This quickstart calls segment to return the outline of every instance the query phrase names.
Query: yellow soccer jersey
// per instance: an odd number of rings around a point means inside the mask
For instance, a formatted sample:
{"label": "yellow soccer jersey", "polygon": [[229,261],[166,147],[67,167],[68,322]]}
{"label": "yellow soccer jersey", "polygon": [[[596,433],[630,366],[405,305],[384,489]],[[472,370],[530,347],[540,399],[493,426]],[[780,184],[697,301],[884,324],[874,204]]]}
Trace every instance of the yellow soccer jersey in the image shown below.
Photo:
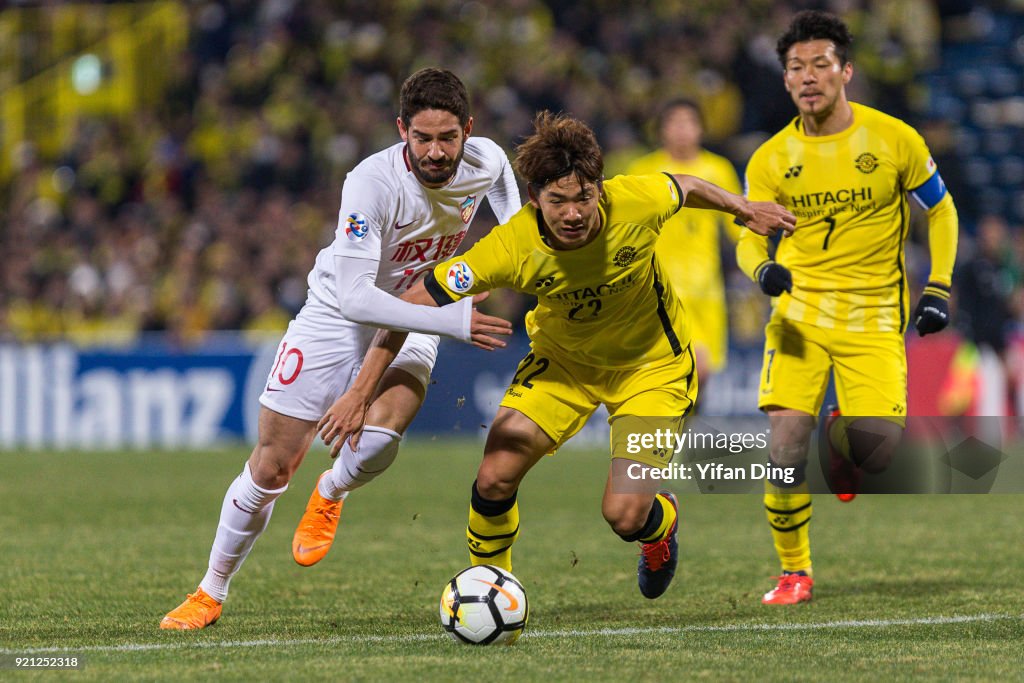
{"label": "yellow soccer jersey", "polygon": [[619,176],[604,183],[599,209],[602,228],[597,238],[579,250],[554,250],[545,244],[540,228],[541,213],[529,203],[508,222],[492,230],[463,255],[437,265],[424,281],[427,289],[439,303],[497,288],[508,288],[538,297],[538,305],[526,315],[526,328],[537,353],[555,354],[592,367],[619,369],[640,367],[667,361],[687,351],[689,335],[681,305],[666,282],[653,255],[662,224],[680,209],[684,198],[674,179],[664,174],[641,176]]}
{"label": "yellow soccer jersey", "polygon": [[[902,121],[865,106],[852,103],[853,125],[838,134],[823,136],[805,136],[798,118],[760,147],[751,158],[746,173],[748,199],[779,202],[798,216],[798,231],[780,242],[774,259],[793,272],[793,291],[778,298],[775,315],[828,328],[858,332],[905,330],[909,304],[904,259],[904,245],[909,225],[908,191],[918,189],[937,199],[930,206],[943,199],[951,204],[923,138]],[[739,264],[750,277],[768,257],[767,239],[743,229],[738,250]],[[948,286],[950,273],[936,273],[934,263],[932,278]]]}
{"label": "yellow soccer jersey", "polygon": [[[681,296],[724,301],[720,251],[720,235],[722,231],[734,242],[738,239],[739,231],[732,215],[710,210],[692,210],[679,212],[666,221],[658,245],[657,252],[670,281]],[[629,166],[627,174],[638,175],[662,172],[697,176],[736,194],[741,193],[740,183],[732,164],[725,158],[704,150],[692,161],[673,160],[664,150],[657,150],[638,159]]]}
{"label": "yellow soccer jersey", "polygon": [[[731,214],[708,210],[680,211],[665,222],[656,250],[667,278],[683,305],[695,344],[706,351],[709,368],[715,373],[725,367],[728,344],[728,328],[725,291],[721,265],[721,234],[723,230],[732,243],[737,241],[740,230]],[[634,161],[627,171],[630,175],[663,172],[692,175],[706,180],[734,193],[742,192],[735,169],[726,158],[704,150],[692,161],[676,161],[665,150],[657,150]]]}

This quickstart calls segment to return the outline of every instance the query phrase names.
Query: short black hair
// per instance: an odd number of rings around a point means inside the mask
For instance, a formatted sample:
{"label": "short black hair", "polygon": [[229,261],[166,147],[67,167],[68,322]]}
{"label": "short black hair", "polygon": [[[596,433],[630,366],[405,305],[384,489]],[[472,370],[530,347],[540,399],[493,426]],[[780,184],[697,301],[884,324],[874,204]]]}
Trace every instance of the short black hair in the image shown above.
{"label": "short black hair", "polygon": [[657,120],[658,130],[660,131],[669,115],[675,110],[683,108],[692,110],[703,128],[704,123],[702,111],[697,101],[686,97],[676,97],[665,102],[659,110]]}
{"label": "short black hair", "polygon": [[469,97],[466,88],[460,79],[451,70],[429,67],[417,71],[406,79],[401,88],[399,116],[406,127],[410,125],[411,118],[422,111],[431,109],[447,111],[456,116],[464,128],[470,119]]}
{"label": "short black hair", "polygon": [[849,52],[853,39],[848,27],[840,18],[832,14],[818,10],[806,10],[798,13],[793,19],[787,31],[777,40],[776,51],[780,62],[784,69],[786,64],[786,56],[790,48],[796,43],[818,40],[830,40],[835,46],[835,52],[842,65],[849,63]]}

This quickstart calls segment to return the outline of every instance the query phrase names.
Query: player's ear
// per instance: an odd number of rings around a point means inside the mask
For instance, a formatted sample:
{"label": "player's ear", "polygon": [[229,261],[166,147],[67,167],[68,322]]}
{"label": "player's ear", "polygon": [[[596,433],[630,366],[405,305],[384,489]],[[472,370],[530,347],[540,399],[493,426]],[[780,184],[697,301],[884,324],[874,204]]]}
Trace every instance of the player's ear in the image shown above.
{"label": "player's ear", "polygon": [[527,192],[529,201],[535,208],[539,209],[540,207],[538,199],[534,189],[533,185],[528,183],[527,186]]}
{"label": "player's ear", "polygon": [[470,116],[463,130],[464,134],[464,138],[468,138],[471,134],[472,129],[474,121],[472,116]]}
{"label": "player's ear", "polygon": [[402,140],[407,142],[408,136],[408,130],[405,125],[401,117],[396,117],[396,123],[397,127]]}
{"label": "player's ear", "polygon": [[851,62],[847,62],[843,68],[843,81],[844,85],[848,84],[851,80],[853,75],[853,66]]}

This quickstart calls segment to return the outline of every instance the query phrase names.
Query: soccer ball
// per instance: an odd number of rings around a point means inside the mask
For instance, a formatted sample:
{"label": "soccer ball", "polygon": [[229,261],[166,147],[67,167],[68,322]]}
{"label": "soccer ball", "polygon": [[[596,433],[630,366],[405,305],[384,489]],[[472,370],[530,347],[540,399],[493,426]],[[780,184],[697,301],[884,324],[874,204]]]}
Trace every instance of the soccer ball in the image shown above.
{"label": "soccer ball", "polygon": [[492,565],[481,565],[468,568],[460,572],[447,583],[442,593],[439,612],[442,627],[455,640],[462,643],[481,645],[502,643],[510,645],[516,641],[526,626],[529,611],[526,593],[522,585],[511,573]]}

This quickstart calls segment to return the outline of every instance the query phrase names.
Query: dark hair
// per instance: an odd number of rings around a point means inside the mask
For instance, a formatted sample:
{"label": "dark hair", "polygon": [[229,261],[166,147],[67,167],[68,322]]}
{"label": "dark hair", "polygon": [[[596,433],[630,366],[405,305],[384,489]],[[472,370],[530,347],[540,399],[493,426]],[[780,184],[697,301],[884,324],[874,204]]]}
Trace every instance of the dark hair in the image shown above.
{"label": "dark hair", "polygon": [[842,66],[849,62],[849,50],[853,39],[848,27],[841,19],[832,14],[817,10],[806,10],[798,13],[793,19],[787,31],[777,40],[776,51],[781,64],[785,69],[787,53],[794,44],[814,40],[830,40],[835,46],[835,52]]}
{"label": "dark hair", "polygon": [[685,108],[693,111],[702,127],[704,124],[702,112],[699,105],[695,100],[684,97],[678,97],[665,102],[661,107],[658,113],[657,121],[658,131],[662,129],[666,120],[671,113],[677,109]]}
{"label": "dark hair", "polygon": [[551,182],[574,173],[582,186],[586,182],[599,182],[603,176],[603,158],[602,151],[592,130],[583,122],[563,114],[554,114],[549,111],[542,111],[535,116],[534,125],[535,131],[516,147],[516,156],[513,166],[522,178],[537,192]]}
{"label": "dark hair", "polygon": [[456,116],[463,127],[469,122],[469,98],[465,86],[455,74],[448,70],[428,67],[417,71],[407,78],[402,85],[400,95],[400,109],[399,116],[407,128],[410,124],[411,118],[422,111],[431,109],[447,111]]}

